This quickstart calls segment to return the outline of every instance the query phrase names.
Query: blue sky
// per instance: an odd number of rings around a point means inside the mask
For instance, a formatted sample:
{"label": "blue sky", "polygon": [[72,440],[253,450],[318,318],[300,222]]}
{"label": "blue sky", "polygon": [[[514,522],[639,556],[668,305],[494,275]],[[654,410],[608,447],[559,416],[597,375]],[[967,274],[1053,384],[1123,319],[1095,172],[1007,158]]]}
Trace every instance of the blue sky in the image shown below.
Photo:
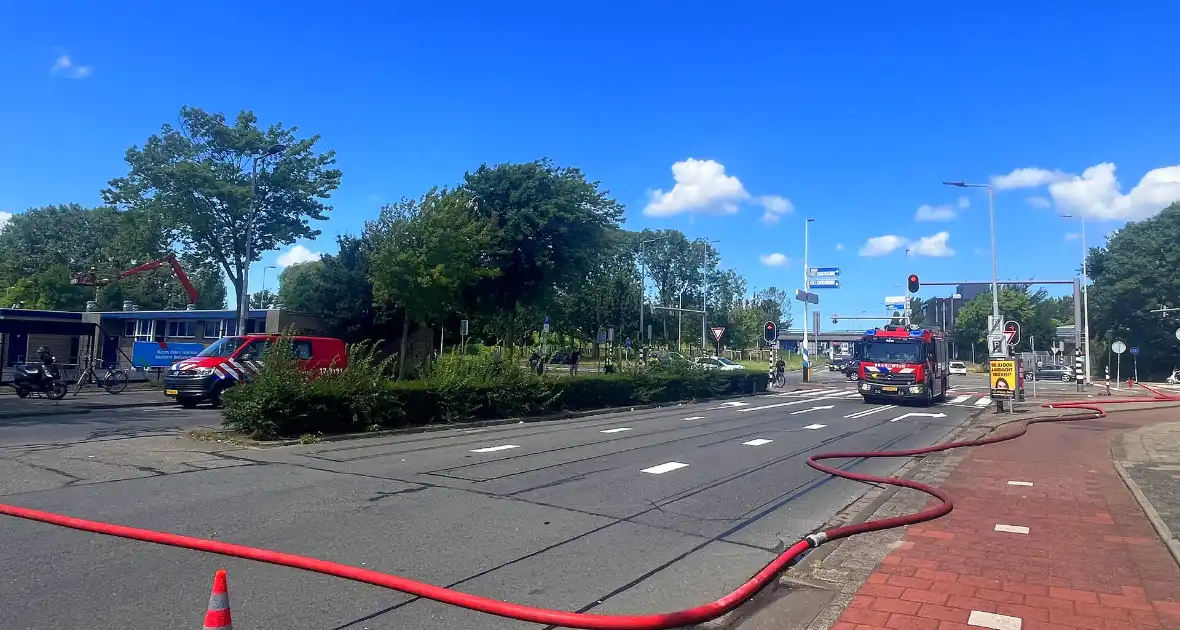
{"label": "blue sky", "polygon": [[[199,14],[181,5],[111,2],[0,3],[0,212],[54,203],[98,204],[104,182],[125,172],[122,153],[175,119],[182,104],[231,113],[243,108],[323,137],[322,147],[335,149],[345,175],[322,239],[302,244],[311,252],[332,252],[336,233],[354,232],[386,202],[455,181],[482,162],[523,161],[545,156],[583,169],[627,206],[627,228],[678,228],[691,236],[718,239],[724,265],[739,269],[753,287],[802,285],[803,218],[812,217],[810,264],[842,267],[842,289],[824,291],[820,309],[827,314],[880,313],[883,296],[897,293],[910,271],[928,280],[988,279],[990,271],[986,190],[947,189],[941,180],[994,181],[1000,278],[1069,277],[1080,265],[1079,223],[1056,217],[1061,212],[1087,215],[1090,245],[1128,220],[1149,216],[1180,196],[1179,82],[1174,43],[1180,3],[989,2],[957,10],[944,3],[809,3],[550,3],[205,2]],[[284,252],[273,252],[253,271],[252,290],[262,288],[262,270]]]}

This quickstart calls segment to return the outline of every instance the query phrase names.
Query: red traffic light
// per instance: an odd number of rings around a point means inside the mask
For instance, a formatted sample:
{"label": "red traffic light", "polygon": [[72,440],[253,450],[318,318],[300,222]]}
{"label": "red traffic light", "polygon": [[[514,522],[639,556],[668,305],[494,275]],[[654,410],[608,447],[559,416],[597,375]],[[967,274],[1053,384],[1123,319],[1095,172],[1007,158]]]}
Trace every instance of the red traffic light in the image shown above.
{"label": "red traffic light", "polygon": [[1010,332],[1014,332],[1017,331],[1017,324],[1014,322],[1009,322],[1006,326],[1006,330]]}
{"label": "red traffic light", "polygon": [[775,343],[778,337],[777,330],[777,325],[772,321],[767,321],[765,325],[764,334],[764,339],[768,344]]}
{"label": "red traffic light", "polygon": [[911,293],[917,293],[920,288],[920,283],[918,275],[914,274],[908,275],[908,291]]}

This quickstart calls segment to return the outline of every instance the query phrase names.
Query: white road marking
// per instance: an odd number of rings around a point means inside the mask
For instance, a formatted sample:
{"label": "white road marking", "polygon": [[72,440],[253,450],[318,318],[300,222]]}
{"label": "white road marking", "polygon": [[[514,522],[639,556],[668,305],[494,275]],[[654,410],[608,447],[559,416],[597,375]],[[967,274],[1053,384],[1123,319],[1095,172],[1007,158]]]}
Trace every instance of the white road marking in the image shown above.
{"label": "white road marking", "polygon": [[740,407],[749,405],[749,403],[740,401],[733,401],[721,403],[722,406],[735,407]]}
{"label": "white road marking", "polygon": [[890,422],[894,422],[911,417],[919,417],[942,418],[947,416],[943,413],[933,413],[911,412],[891,419]]}
{"label": "white road marking", "polygon": [[795,411],[789,415],[796,415],[818,410],[826,410],[831,409],[835,406],[831,405],[824,406],[818,406],[806,409]]}
{"label": "white road marking", "polygon": [[497,446],[475,449],[470,452],[477,453],[486,453],[519,448],[519,445],[510,444]]}
{"label": "white road marking", "polygon": [[821,429],[826,427],[828,425],[820,424],[812,424],[803,427],[801,428],[812,430]]}
{"label": "white road marking", "polygon": [[844,396],[845,399],[853,399],[860,398],[863,396],[859,393],[855,392]]}
{"label": "white road marking", "polygon": [[777,394],[776,397],[809,397],[833,394],[841,391],[838,389],[823,389],[819,390],[804,390]]}
{"label": "white road marking", "polygon": [[985,407],[991,404],[991,397],[983,397],[975,402],[974,405],[976,407]]}
{"label": "white road marking", "polygon": [[825,396],[826,397],[798,399],[787,402],[747,408],[739,410],[741,412],[747,412],[802,404],[818,402],[822,400],[827,400],[830,398]]}
{"label": "white road marking", "polygon": [[1001,524],[996,524],[994,527],[994,531],[1001,532],[1021,534],[1029,534],[1030,528],[1026,526],[1022,526]]}
{"label": "white road marking", "polygon": [[859,418],[897,407],[896,405],[885,405],[866,410],[857,412],[844,416],[844,418]]}
{"label": "white road marking", "polygon": [[1014,486],[1021,486],[1030,487],[1034,485],[1032,482],[1011,480],[1007,482],[1007,485]]}
{"label": "white road marking", "polygon": [[950,401],[950,404],[960,404],[972,398],[968,395],[960,395]]}
{"label": "white road marking", "polygon": [[689,416],[691,417],[686,417],[681,420],[685,421],[688,421],[704,419],[706,417],[698,416]]}
{"label": "white road marking", "polygon": [[688,466],[688,464],[677,462],[670,462],[644,469],[640,472],[658,475],[683,468]]}
{"label": "white road marking", "polygon": [[967,625],[987,628],[994,630],[1021,630],[1022,626],[1022,618],[975,610],[971,610]]}
{"label": "white road marking", "polygon": [[624,432],[634,430],[629,427],[620,427],[618,428],[609,429],[600,431],[600,433],[604,433],[607,434]]}
{"label": "white road marking", "polygon": [[752,446],[761,446],[773,442],[773,440],[767,439],[758,438],[742,443],[743,445]]}

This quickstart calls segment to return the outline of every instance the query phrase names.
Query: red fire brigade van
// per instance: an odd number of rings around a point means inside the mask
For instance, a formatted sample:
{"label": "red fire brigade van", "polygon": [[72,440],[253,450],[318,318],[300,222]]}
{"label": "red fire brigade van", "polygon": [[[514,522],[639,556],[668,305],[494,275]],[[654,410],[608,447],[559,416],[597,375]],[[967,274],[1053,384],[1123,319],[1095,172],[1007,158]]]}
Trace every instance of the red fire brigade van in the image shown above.
{"label": "red fire brigade van", "polygon": [[[262,360],[266,350],[279,337],[272,335],[247,335],[221,338],[194,357],[174,363],[164,377],[165,395],[176,399],[184,408],[193,408],[206,399],[215,407],[220,407],[223,390],[240,382],[249,382],[262,366]],[[290,337],[293,352],[302,369],[309,372],[319,373],[346,368],[348,359],[344,342],[333,338],[302,336]]]}

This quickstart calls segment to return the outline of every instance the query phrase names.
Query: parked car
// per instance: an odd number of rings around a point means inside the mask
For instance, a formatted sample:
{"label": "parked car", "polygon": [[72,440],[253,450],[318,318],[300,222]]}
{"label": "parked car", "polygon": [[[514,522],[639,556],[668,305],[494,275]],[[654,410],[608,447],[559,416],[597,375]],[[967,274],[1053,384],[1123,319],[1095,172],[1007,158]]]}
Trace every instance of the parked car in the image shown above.
{"label": "parked car", "polygon": [[[262,361],[267,348],[279,338],[273,335],[247,335],[221,338],[196,356],[174,363],[164,377],[165,395],[175,399],[184,408],[193,408],[206,399],[215,407],[221,407],[223,391],[242,381],[249,381],[262,367]],[[290,337],[293,352],[301,369],[307,372],[320,373],[331,370],[340,370],[347,367],[348,357],[344,342],[333,338],[302,336]]]}
{"label": "parked car", "polygon": [[952,375],[968,375],[968,370],[966,365],[964,362],[956,361],[952,361],[949,365],[949,373]]}
{"label": "parked car", "polygon": [[1045,365],[1032,370],[1026,370],[1023,377],[1027,380],[1037,380],[1041,381],[1050,380],[1069,382],[1075,379],[1074,369],[1068,366],[1050,365]]}
{"label": "parked car", "polygon": [[695,360],[695,363],[707,370],[734,371],[740,371],[745,370],[745,367],[726,358],[714,356],[712,357],[700,357]]}

